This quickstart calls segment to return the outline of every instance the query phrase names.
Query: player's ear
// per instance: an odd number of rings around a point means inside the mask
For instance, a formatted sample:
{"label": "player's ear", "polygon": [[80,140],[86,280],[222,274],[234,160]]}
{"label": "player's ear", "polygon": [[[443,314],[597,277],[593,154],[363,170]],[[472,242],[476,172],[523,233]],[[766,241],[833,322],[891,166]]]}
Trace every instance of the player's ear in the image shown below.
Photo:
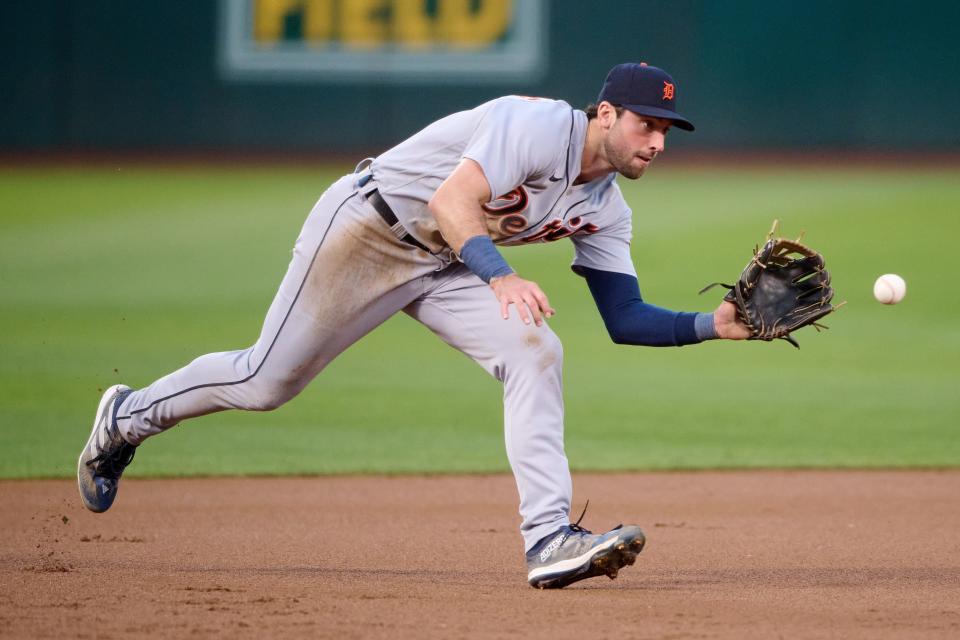
{"label": "player's ear", "polygon": [[597,108],[597,119],[604,129],[608,129],[613,126],[617,119],[617,112],[615,107],[608,101],[601,101]]}

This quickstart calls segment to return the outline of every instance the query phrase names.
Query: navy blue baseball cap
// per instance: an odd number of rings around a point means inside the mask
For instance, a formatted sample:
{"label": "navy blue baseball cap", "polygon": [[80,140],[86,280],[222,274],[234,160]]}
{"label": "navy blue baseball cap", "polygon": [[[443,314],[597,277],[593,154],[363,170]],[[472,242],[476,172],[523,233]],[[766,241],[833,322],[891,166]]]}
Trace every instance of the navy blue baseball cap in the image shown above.
{"label": "navy blue baseball cap", "polygon": [[638,114],[671,120],[676,127],[692,132],[695,128],[691,122],[676,112],[676,85],[672,77],[662,69],[642,63],[624,63],[616,66],[608,73],[598,98],[597,102],[606,101],[614,105],[623,107]]}

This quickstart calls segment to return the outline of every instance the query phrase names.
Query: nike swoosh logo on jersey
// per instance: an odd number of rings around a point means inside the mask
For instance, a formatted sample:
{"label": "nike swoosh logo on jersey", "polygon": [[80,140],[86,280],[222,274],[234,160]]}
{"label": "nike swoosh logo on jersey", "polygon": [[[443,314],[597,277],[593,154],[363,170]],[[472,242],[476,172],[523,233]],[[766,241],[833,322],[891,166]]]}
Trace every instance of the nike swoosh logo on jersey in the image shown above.
{"label": "nike swoosh logo on jersey", "polygon": [[550,176],[548,181],[555,182],[559,181],[563,179],[563,177],[558,177]]}

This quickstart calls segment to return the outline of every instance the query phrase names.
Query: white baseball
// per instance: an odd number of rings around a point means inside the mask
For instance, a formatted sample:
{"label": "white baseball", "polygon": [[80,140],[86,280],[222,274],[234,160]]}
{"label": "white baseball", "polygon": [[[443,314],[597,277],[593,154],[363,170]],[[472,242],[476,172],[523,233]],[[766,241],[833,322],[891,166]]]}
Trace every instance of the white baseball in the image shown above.
{"label": "white baseball", "polygon": [[903,278],[895,274],[886,274],[879,277],[874,284],[873,293],[877,301],[883,304],[893,305],[898,303],[904,298],[906,291],[906,284]]}

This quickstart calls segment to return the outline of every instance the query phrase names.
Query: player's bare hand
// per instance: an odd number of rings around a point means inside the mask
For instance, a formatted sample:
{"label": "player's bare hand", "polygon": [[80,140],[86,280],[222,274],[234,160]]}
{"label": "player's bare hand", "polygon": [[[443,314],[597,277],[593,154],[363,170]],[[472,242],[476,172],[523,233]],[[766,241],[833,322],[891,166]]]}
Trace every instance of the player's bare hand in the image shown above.
{"label": "player's bare hand", "polygon": [[714,319],[715,327],[718,338],[737,340],[743,340],[749,338],[752,334],[745,324],[738,318],[736,305],[730,302],[723,301],[714,313]]}
{"label": "player's bare hand", "polygon": [[555,315],[555,310],[551,307],[545,294],[535,282],[522,279],[514,273],[504,276],[491,279],[490,285],[501,305],[501,312],[503,319],[509,319],[509,305],[515,305],[522,321],[526,324],[530,324],[531,316],[536,326],[542,326],[543,318]]}

